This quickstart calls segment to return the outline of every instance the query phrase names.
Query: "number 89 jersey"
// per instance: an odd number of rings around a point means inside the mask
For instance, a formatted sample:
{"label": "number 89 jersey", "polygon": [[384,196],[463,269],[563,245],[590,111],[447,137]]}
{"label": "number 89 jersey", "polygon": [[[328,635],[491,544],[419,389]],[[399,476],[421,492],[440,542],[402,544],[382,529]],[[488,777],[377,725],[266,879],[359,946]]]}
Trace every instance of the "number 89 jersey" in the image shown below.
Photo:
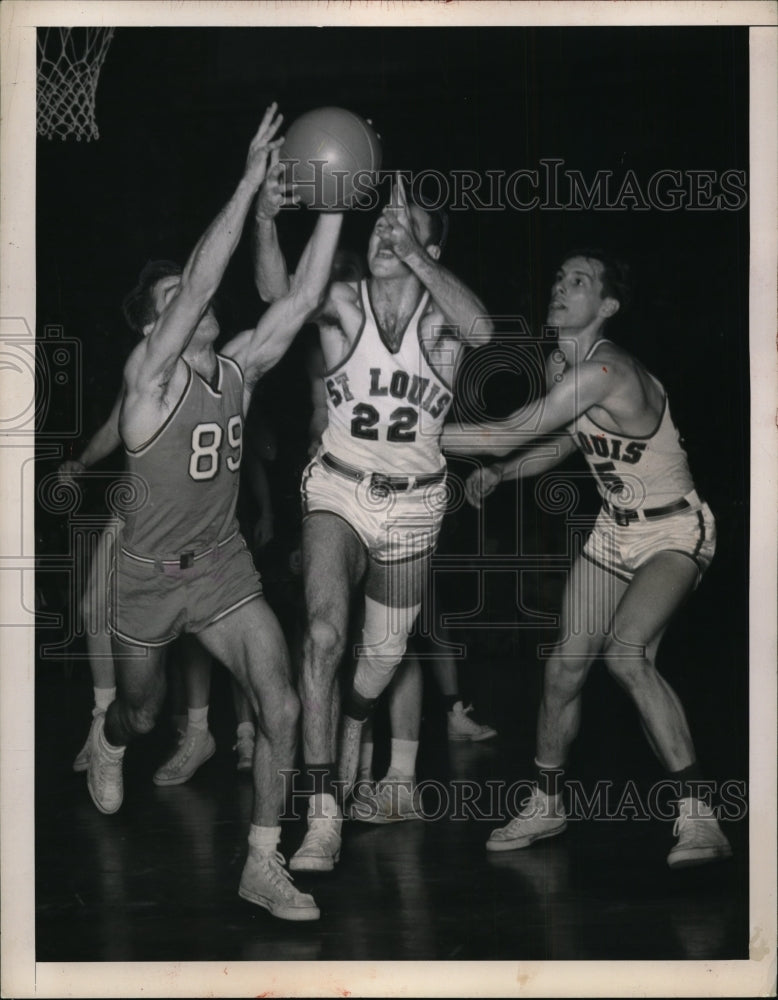
{"label": "number 89 jersey", "polygon": [[238,493],[242,444],[243,374],[233,359],[217,356],[218,374],[215,389],[187,364],[187,384],[176,406],[154,436],[139,449],[126,451],[128,466],[145,498],[139,496],[138,509],[128,511],[123,537],[123,546],[132,552],[158,559],[178,558],[181,553],[208,549],[237,529],[235,511]]}
{"label": "number 89 jersey", "polygon": [[425,291],[407,325],[398,349],[393,352],[383,339],[371,304],[367,281],[362,281],[359,286],[363,320],[362,326],[346,358],[323,377],[327,391],[328,425],[322,436],[323,449],[348,464],[364,470],[407,475],[439,472],[445,464],[439,445],[443,425],[452,401],[451,388],[429,362],[421,337],[420,324],[429,302],[429,293]]}

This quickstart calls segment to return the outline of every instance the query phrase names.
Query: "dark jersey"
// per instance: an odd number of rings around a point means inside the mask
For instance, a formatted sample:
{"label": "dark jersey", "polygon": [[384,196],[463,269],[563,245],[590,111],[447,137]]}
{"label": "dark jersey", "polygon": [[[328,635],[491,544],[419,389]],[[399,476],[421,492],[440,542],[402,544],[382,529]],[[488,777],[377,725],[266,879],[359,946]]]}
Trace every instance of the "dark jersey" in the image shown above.
{"label": "dark jersey", "polygon": [[122,545],[130,551],[156,559],[177,559],[182,553],[204,551],[237,530],[235,511],[238,493],[242,445],[244,383],[241,369],[232,359],[217,355],[218,371],[215,389],[187,364],[187,384],[174,410],[153,437],[139,449],[126,451],[128,469],[140,493],[136,508],[127,513]]}

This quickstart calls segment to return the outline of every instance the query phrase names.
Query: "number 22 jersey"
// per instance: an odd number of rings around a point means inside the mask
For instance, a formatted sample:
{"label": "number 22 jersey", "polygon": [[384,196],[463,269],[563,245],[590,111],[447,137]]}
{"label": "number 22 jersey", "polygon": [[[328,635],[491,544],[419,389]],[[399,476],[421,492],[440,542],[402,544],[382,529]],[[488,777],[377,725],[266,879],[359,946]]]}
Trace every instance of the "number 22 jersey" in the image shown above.
{"label": "number 22 jersey", "polygon": [[126,449],[130,488],[138,496],[127,504],[126,525],[123,531],[123,546],[129,551],[155,559],[177,559],[182,552],[200,552],[227,538],[238,529],[235,513],[238,492],[242,447],[244,375],[232,359],[217,355],[218,371],[215,388],[187,364],[187,384],[174,409],[149,441],[137,450]]}
{"label": "number 22 jersey", "polygon": [[431,364],[420,336],[421,321],[429,302],[429,293],[425,290],[406,327],[398,349],[394,352],[383,339],[370,299],[367,281],[360,281],[359,290],[363,319],[362,326],[347,356],[323,376],[327,391],[328,425],[322,436],[323,449],[344,462],[363,470],[408,475],[439,472],[445,464],[439,445],[442,428],[452,401],[451,388]]}

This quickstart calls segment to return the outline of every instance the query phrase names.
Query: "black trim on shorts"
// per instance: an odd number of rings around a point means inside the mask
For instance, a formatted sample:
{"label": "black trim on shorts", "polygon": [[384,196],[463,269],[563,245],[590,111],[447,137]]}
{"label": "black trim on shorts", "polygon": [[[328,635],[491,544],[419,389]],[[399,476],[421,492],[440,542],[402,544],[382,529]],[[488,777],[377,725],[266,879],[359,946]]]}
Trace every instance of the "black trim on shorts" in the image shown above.
{"label": "black trim on shorts", "polygon": [[695,548],[693,557],[697,562],[697,557],[706,539],[706,532],[705,521],[702,510],[697,510],[697,516],[700,532],[700,536],[696,547]]}
{"label": "black trim on shorts", "polygon": [[584,550],[581,551],[581,556],[588,560],[592,564],[616,577],[618,579],[628,584],[632,582],[633,577],[626,576],[601,562],[596,559]]}
{"label": "black trim on shorts", "polygon": [[431,556],[434,552],[436,547],[434,544],[423,551],[399,559],[379,559],[371,555],[369,555],[372,562],[380,566],[389,566],[400,565],[416,561]]}

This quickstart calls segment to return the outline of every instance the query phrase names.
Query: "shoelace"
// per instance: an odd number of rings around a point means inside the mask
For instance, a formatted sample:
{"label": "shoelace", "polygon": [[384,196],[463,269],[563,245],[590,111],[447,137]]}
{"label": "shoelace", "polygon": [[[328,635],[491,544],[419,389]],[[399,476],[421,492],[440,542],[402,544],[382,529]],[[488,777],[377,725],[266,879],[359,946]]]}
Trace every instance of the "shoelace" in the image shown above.
{"label": "shoelace", "polygon": [[293,877],[286,867],[286,860],[280,852],[273,852],[272,854],[262,855],[266,864],[262,866],[266,869],[269,879],[273,887],[279,889],[284,896],[289,897],[295,896],[297,892],[293,885]]}
{"label": "shoelace", "polygon": [[674,823],[672,836],[677,837],[682,833],[689,839],[697,840],[704,836],[708,828],[695,820],[713,819],[713,813],[705,808],[705,803],[701,802],[698,809],[696,816],[683,800],[679,805],[679,814]]}
{"label": "shoelace", "polygon": [[195,737],[191,737],[186,743],[182,745],[180,749],[168,763],[166,769],[177,767],[178,765],[186,763],[193,753],[196,741]]}

